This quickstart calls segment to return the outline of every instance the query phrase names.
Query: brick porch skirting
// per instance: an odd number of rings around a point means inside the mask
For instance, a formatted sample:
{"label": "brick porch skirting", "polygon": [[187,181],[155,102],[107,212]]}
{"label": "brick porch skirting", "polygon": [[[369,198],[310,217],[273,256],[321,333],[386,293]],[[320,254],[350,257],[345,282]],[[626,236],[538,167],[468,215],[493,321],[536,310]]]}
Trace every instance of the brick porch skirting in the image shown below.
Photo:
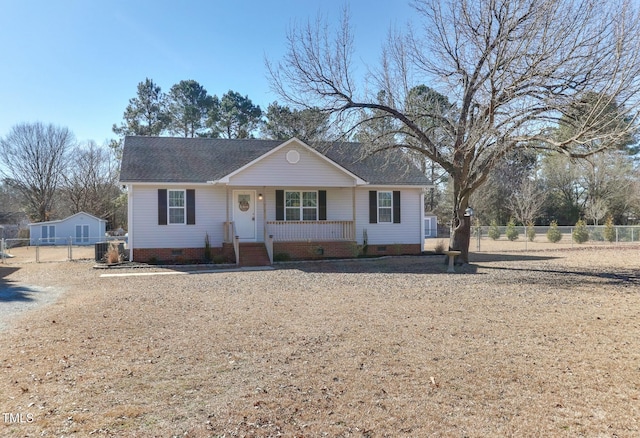
{"label": "brick porch skirting", "polygon": [[[314,242],[274,242],[273,247],[274,259],[279,254],[288,254],[290,260],[308,260],[328,258],[353,258],[363,254],[363,248],[354,242],[338,241],[318,241]],[[417,255],[421,253],[422,249],[421,244],[393,244],[383,245],[379,244],[377,245],[368,245],[365,255]]]}

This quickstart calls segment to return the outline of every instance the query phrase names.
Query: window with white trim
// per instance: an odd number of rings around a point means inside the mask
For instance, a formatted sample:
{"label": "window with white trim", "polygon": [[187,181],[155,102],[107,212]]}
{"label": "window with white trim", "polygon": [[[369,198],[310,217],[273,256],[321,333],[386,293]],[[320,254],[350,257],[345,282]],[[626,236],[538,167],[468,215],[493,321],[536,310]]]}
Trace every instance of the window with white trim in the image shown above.
{"label": "window with white trim", "polygon": [[285,194],[285,220],[290,221],[315,221],[318,217],[318,191],[287,191]]}
{"label": "window with white trim", "polygon": [[185,190],[167,190],[168,198],[168,224],[185,224],[186,213]]}
{"label": "window with white trim", "polygon": [[88,243],[89,241],[89,225],[76,225],[75,228],[76,239],[76,243]]}
{"label": "window with white trim", "polygon": [[380,191],[377,193],[378,197],[378,223],[391,223],[393,219],[393,193],[390,191]]}
{"label": "window with white trim", "polygon": [[55,226],[53,225],[44,225],[42,226],[41,227],[41,242],[44,243],[55,243],[56,241],[56,237]]}

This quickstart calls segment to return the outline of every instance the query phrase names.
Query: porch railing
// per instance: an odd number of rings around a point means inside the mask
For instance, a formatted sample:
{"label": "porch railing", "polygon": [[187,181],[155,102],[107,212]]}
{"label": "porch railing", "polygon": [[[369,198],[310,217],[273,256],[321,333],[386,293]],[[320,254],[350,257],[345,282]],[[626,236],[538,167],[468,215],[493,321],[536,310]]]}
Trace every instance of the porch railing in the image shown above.
{"label": "porch railing", "polygon": [[235,254],[236,264],[239,264],[240,256],[239,238],[237,235],[235,224],[232,220],[231,222],[224,222],[224,235],[225,243],[233,243],[234,250]]}
{"label": "porch railing", "polygon": [[273,241],[351,241],[355,240],[354,221],[267,221],[267,235],[273,236]]}

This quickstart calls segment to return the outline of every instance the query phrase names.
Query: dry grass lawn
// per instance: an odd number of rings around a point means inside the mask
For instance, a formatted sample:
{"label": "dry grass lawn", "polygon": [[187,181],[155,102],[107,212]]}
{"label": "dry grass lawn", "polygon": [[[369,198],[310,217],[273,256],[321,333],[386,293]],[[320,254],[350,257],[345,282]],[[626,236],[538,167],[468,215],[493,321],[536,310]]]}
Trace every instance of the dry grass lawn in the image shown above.
{"label": "dry grass lawn", "polygon": [[341,262],[287,264],[274,271],[201,273],[190,275],[99,277],[103,274],[175,273],[159,269],[93,270],[91,262],[33,263],[0,268],[0,283],[58,287],[65,291],[56,302],[21,314],[0,334],[0,436],[235,437],[290,437],[351,436],[355,437],[640,436],[640,250],[636,248],[604,249],[502,254],[472,254],[472,264],[448,275],[440,257],[407,257]]}

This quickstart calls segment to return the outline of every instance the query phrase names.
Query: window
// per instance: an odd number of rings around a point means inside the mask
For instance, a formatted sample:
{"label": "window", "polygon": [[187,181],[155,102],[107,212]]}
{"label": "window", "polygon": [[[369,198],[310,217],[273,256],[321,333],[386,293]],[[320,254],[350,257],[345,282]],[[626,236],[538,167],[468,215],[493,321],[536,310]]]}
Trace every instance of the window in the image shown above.
{"label": "window", "polygon": [[177,224],[195,225],[196,221],[196,210],[195,201],[196,203],[195,189],[178,190],[158,189],[157,193],[158,197],[158,225]]}
{"label": "window", "polygon": [[383,223],[391,223],[393,216],[393,200],[392,192],[384,192],[380,191],[378,194],[378,222]]}
{"label": "window", "polygon": [[76,239],[76,243],[88,243],[89,241],[89,225],[76,225],[75,229]]}
{"label": "window", "polygon": [[44,243],[55,243],[56,239],[55,226],[53,225],[45,225],[41,226],[41,242]]}
{"label": "window", "polygon": [[287,191],[285,194],[285,220],[290,221],[315,221],[318,217],[318,192],[297,192]]}
{"label": "window", "polygon": [[169,224],[185,224],[185,212],[186,208],[185,197],[185,190],[168,190],[168,210]]}

